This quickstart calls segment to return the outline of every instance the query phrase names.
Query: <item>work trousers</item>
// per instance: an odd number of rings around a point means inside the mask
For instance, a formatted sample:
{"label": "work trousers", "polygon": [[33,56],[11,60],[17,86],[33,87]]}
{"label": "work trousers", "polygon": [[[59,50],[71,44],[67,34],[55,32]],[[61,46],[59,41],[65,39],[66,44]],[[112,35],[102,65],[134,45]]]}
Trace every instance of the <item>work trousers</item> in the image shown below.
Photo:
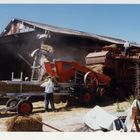
{"label": "work trousers", "polygon": [[49,102],[51,106],[51,110],[54,111],[55,111],[54,102],[54,98],[53,93],[45,93],[45,110],[48,111]]}

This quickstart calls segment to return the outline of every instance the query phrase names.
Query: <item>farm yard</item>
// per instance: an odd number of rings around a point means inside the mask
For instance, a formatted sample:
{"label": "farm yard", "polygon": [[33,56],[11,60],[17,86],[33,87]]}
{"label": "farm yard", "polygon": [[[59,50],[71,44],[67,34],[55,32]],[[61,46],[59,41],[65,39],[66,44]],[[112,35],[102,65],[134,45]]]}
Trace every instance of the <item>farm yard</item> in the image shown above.
{"label": "farm yard", "polygon": [[[15,18],[11,20],[2,33],[0,37],[0,62],[1,66],[0,73],[0,97],[8,97],[13,100],[9,102],[4,102],[4,98],[0,98],[0,127],[1,131],[6,131],[8,130],[15,131],[15,126],[23,128],[28,132],[28,124],[32,125],[31,129],[36,129],[38,122],[42,127],[39,131],[50,132],[62,131],[67,132],[83,132],[103,129],[103,131],[110,130],[114,130],[113,128],[109,128],[114,124],[111,119],[116,122],[119,128],[115,130],[122,130],[123,124],[122,119],[115,119],[121,116],[126,116],[126,111],[130,106],[130,102],[125,100],[131,96],[140,95],[140,45],[134,42],[130,42],[126,40],[83,32],[75,30],[63,28],[22,19]],[[44,93],[53,93],[59,97],[60,97],[60,102],[55,104],[56,110],[52,108],[53,112],[49,111],[45,112],[44,101],[39,100],[31,103],[29,99],[32,96],[37,96]],[[135,101],[135,106],[137,110],[133,110],[133,115],[129,117],[130,121],[134,121],[138,132],[139,130],[136,119],[137,119],[138,111]],[[44,83],[49,81],[52,80],[52,90],[48,92],[46,86],[40,86]],[[36,125],[33,125],[35,115],[39,115],[39,117]],[[109,127],[101,127],[108,118],[109,122],[105,124],[108,125],[112,123]],[[94,118],[87,116],[92,112]],[[94,126],[93,128],[86,123],[89,122]],[[82,118],[88,117],[87,122]],[[53,105],[53,96],[50,97]],[[98,125],[101,120],[102,125]],[[27,126],[25,128],[21,126]],[[103,118],[107,116],[106,119]],[[8,129],[7,127],[12,127]]]}
{"label": "farm yard", "polygon": [[[85,129],[84,130],[85,125],[83,121],[83,118],[89,110],[90,110],[94,107],[84,108],[86,107],[73,106],[69,106],[67,107],[66,103],[63,103],[55,104],[57,111],[58,112],[45,112],[44,109],[44,103],[43,101],[33,102],[34,109],[33,110],[33,115],[38,114],[42,118],[42,122],[61,130],[65,132],[72,132],[89,131]],[[6,131],[5,124],[6,121],[17,115],[17,113],[9,112],[6,113],[2,112],[1,111],[0,118],[0,131]],[[117,108],[117,103],[113,103],[111,104],[106,106],[102,106],[103,109],[108,112],[112,114],[116,114]],[[130,105],[128,102],[124,101],[119,103],[119,106],[123,108],[123,109],[127,109]],[[55,130],[47,126],[43,125],[43,131],[46,132],[57,132],[57,130]],[[5,105],[1,105],[0,107],[3,108],[4,106]]]}

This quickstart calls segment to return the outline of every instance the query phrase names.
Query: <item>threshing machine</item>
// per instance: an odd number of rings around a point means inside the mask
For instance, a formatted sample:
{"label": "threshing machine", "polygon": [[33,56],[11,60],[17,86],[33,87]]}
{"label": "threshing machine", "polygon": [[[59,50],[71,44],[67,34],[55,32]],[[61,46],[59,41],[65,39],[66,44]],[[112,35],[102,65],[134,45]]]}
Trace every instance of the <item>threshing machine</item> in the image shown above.
{"label": "threshing machine", "polygon": [[54,77],[55,81],[55,91],[59,93],[66,92],[64,93],[68,93],[73,96],[78,98],[81,104],[86,106],[89,105],[93,104],[93,99],[94,99],[96,95],[102,95],[105,87],[109,85],[111,79],[110,78],[110,77],[104,74],[102,74],[98,73],[79,63],[74,61],[55,61],[54,63],[48,62],[45,63],[45,66],[47,73],[53,77]]}

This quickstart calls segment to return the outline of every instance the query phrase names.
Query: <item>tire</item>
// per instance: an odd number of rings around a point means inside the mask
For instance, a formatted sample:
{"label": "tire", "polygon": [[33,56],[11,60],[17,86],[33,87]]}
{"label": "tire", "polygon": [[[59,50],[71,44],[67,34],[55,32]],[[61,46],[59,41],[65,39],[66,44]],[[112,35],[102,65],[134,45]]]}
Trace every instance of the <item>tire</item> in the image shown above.
{"label": "tire", "polygon": [[89,106],[93,104],[93,96],[90,92],[86,91],[82,93],[81,93],[80,97],[80,101],[81,105],[85,106]]}
{"label": "tire", "polygon": [[8,111],[11,111],[16,112],[17,106],[17,105],[19,101],[19,100],[15,98],[13,99],[9,99],[6,104],[6,106],[8,109]]}
{"label": "tire", "polygon": [[18,103],[17,108],[18,115],[19,114],[24,115],[28,115],[32,113],[33,107],[32,103],[30,101],[26,100],[22,100]]}

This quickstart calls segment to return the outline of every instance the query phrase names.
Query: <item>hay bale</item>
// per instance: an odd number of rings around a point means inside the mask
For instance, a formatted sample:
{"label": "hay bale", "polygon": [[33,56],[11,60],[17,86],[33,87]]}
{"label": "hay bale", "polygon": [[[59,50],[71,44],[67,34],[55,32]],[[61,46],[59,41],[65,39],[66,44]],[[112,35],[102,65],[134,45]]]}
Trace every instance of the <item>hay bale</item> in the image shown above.
{"label": "hay bale", "polygon": [[39,122],[42,122],[42,118],[38,115],[33,115],[35,116],[15,116],[10,119],[9,118],[6,122],[6,131],[44,131],[42,130],[43,126],[42,123]]}
{"label": "hay bale", "polygon": [[115,44],[111,44],[113,45],[104,46],[103,49],[108,48],[117,48],[117,45]]}
{"label": "hay bale", "polygon": [[95,64],[97,65],[93,65],[89,66],[90,69],[101,74],[103,74],[103,69],[104,65],[102,64]]}

